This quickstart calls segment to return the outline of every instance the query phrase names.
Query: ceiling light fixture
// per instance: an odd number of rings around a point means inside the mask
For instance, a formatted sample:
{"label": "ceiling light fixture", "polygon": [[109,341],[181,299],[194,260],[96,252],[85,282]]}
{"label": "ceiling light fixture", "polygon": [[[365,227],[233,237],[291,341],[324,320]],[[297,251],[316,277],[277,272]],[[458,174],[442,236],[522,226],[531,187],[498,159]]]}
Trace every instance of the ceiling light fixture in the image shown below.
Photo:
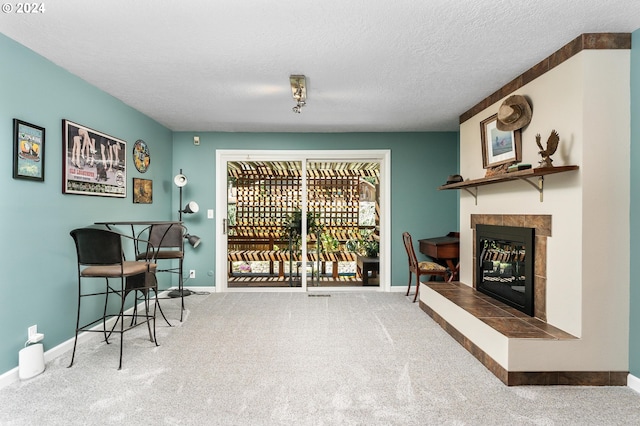
{"label": "ceiling light fixture", "polygon": [[292,108],[294,113],[301,113],[301,109],[306,103],[307,92],[306,79],[304,75],[290,75],[290,82],[292,93],[293,98],[297,105]]}

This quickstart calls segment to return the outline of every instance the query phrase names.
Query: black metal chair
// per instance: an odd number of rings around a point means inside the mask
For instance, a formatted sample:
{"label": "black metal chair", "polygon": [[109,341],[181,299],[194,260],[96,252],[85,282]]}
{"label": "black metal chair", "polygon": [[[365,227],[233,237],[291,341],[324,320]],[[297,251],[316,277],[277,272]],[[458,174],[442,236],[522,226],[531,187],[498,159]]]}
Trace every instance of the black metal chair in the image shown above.
{"label": "black metal chair", "polygon": [[[163,223],[161,224],[154,224],[145,229],[140,232],[139,236],[145,235],[148,242],[146,246],[138,246],[137,260],[152,258],[156,262],[163,260],[173,260],[178,262],[177,267],[171,267],[163,269],[158,269],[157,272],[166,272],[177,274],[178,278],[178,289],[168,293],[170,298],[181,297],[181,308],[180,321],[182,322],[185,308],[184,301],[185,291],[183,287],[184,281],[183,274],[184,246],[185,236],[187,235],[186,228],[179,223]],[[161,313],[168,325],[170,325],[161,309]]]}
{"label": "black metal chair", "polygon": [[[157,346],[155,327],[156,301],[152,313],[149,308],[150,294],[151,290],[157,293],[157,283],[155,277],[156,265],[148,259],[144,259],[133,261],[126,261],[122,242],[124,238],[131,238],[116,232],[96,227],[73,229],[70,233],[75,242],[77,257],[78,291],[78,304],[74,346],[71,361],[69,367],[73,366],[79,332],[103,332],[107,344],[112,333],[120,333],[120,353],[118,370],[122,368],[123,342],[123,333],[143,323],[147,324],[150,339]],[[85,298],[95,296],[104,297],[104,308],[102,317],[80,326],[81,310],[81,301]],[[138,291],[144,296],[145,310],[144,314],[139,314],[135,308],[132,314],[124,314],[125,303],[127,295],[132,292],[136,293],[136,304]],[[117,314],[108,313],[108,299],[110,295],[117,295],[120,299],[120,308]],[[105,288],[99,288],[89,279],[101,278],[105,279]],[[115,318],[115,322],[109,331],[107,327],[107,320]],[[127,317],[132,318],[132,324],[125,328],[124,322]],[[119,281],[119,285],[111,285],[112,281]],[[102,322],[102,328],[95,326]]]}
{"label": "black metal chair", "polygon": [[418,262],[413,246],[411,235],[407,232],[403,232],[403,242],[408,256],[409,268],[409,281],[406,296],[409,296],[412,278],[412,273],[416,273],[416,290],[413,302],[417,301],[420,284],[420,275],[429,275],[431,279],[437,276],[442,276],[446,282],[449,272],[447,268],[435,262],[427,261]]}

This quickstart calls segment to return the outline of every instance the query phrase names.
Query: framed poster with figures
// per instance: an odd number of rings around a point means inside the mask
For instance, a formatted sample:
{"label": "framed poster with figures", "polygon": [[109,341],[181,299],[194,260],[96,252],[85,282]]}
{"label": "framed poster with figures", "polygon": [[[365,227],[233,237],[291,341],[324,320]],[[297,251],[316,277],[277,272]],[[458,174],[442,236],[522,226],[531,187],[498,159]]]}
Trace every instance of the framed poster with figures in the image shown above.
{"label": "framed poster with figures", "polygon": [[126,142],[106,134],[67,120],[63,118],[62,125],[63,155],[63,174],[62,191],[66,194],[75,194],[125,198],[127,194],[126,187]]}

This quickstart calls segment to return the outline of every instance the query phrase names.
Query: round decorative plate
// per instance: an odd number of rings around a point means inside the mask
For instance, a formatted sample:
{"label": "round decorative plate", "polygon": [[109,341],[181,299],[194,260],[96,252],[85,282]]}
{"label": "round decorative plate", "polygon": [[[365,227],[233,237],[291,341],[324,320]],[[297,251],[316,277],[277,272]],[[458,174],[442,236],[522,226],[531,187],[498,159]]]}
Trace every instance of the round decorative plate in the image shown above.
{"label": "round decorative plate", "polygon": [[139,172],[143,173],[147,171],[150,165],[150,154],[148,146],[143,140],[137,140],[134,145],[133,149],[133,153],[134,163],[136,168]]}

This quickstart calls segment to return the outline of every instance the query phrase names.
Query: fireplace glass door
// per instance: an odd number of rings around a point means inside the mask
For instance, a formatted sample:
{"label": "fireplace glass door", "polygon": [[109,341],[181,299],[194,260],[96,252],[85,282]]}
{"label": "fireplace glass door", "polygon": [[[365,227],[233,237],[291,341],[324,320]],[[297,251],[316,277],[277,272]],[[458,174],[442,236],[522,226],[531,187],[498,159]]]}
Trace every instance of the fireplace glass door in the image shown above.
{"label": "fireplace glass door", "polygon": [[534,229],[530,228],[509,227],[485,225],[476,225],[478,259],[477,266],[477,290],[505,303],[529,315],[533,315],[533,240]]}

